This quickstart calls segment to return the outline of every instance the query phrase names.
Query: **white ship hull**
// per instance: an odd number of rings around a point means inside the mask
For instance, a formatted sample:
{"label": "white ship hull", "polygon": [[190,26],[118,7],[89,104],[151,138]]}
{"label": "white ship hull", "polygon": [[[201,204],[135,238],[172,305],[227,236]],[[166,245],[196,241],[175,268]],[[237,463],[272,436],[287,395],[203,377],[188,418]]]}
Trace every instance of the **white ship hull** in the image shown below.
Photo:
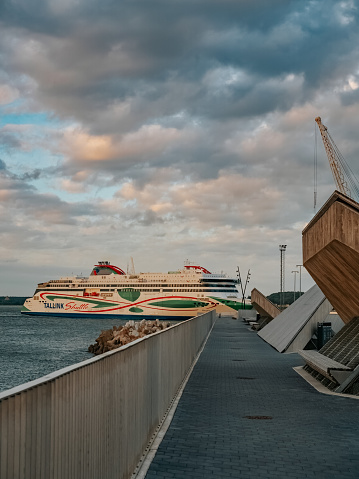
{"label": "white ship hull", "polygon": [[[74,277],[51,281],[39,284],[34,296],[26,300],[22,309],[23,314],[61,316],[104,317],[111,316],[120,318],[163,319],[189,318],[215,309],[218,313],[227,314],[233,314],[243,307],[236,286],[236,281],[223,275],[214,275],[199,267],[187,267],[183,270],[166,274],[160,273],[142,273],[138,275],[126,275],[123,271],[104,262],[96,265],[91,276],[84,278]],[[245,307],[250,308],[250,304]]]}

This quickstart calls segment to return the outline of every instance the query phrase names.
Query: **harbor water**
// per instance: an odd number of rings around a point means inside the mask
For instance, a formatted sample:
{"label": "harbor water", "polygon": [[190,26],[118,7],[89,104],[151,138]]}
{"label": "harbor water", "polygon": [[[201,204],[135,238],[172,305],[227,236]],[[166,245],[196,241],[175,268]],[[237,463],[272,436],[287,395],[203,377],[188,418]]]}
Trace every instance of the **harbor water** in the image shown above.
{"label": "harbor water", "polygon": [[21,306],[0,306],[0,332],[1,336],[0,351],[0,392],[30,381],[60,369],[93,357],[87,350],[89,345],[94,343],[101,331],[126,323],[127,321],[114,318],[77,318],[42,316],[29,316],[20,314]]}

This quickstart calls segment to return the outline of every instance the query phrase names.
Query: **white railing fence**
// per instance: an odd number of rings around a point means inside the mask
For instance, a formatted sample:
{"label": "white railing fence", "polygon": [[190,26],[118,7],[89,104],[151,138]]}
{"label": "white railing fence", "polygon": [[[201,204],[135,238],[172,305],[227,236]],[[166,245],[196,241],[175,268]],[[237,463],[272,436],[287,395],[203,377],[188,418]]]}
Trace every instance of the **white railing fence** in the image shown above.
{"label": "white railing fence", "polygon": [[175,325],[168,329],[136,341],[122,348],[88,360],[0,394],[0,479],[127,479],[134,470],[149,440],[158,426],[211,329],[216,317],[215,312],[210,312]]}

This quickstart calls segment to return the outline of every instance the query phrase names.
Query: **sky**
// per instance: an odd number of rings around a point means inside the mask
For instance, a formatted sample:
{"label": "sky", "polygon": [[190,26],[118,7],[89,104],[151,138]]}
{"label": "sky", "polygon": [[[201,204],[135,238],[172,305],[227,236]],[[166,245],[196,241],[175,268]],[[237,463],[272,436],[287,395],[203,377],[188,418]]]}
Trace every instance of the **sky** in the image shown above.
{"label": "sky", "polygon": [[[238,266],[243,280],[251,271],[247,292],[255,287],[267,295],[280,289],[280,244],[286,244],[285,290],[299,289],[298,264],[302,264],[302,230],[336,188],[323,145],[315,130],[315,117],[320,116],[352,169],[359,175],[359,1],[299,0],[0,0],[0,295],[32,295],[38,282],[74,274],[89,274],[96,261],[108,260],[125,270],[133,257],[136,272],[164,272],[181,268],[187,259],[214,272],[224,272],[234,277]],[[317,150],[318,201],[314,209],[314,157]],[[307,290],[314,282],[302,267],[302,291]]]}

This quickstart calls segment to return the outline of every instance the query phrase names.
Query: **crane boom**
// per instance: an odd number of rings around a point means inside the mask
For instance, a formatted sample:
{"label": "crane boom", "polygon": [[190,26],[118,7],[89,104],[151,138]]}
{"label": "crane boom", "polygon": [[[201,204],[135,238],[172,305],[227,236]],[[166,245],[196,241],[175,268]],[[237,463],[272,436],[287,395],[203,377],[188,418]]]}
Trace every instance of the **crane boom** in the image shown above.
{"label": "crane boom", "polygon": [[341,168],[340,163],[338,156],[339,151],[334,142],[329,134],[327,127],[322,124],[320,116],[314,119],[318,125],[321,135],[326,152],[332,172],[337,188],[341,193],[351,198],[352,198],[351,190],[348,185]]}

